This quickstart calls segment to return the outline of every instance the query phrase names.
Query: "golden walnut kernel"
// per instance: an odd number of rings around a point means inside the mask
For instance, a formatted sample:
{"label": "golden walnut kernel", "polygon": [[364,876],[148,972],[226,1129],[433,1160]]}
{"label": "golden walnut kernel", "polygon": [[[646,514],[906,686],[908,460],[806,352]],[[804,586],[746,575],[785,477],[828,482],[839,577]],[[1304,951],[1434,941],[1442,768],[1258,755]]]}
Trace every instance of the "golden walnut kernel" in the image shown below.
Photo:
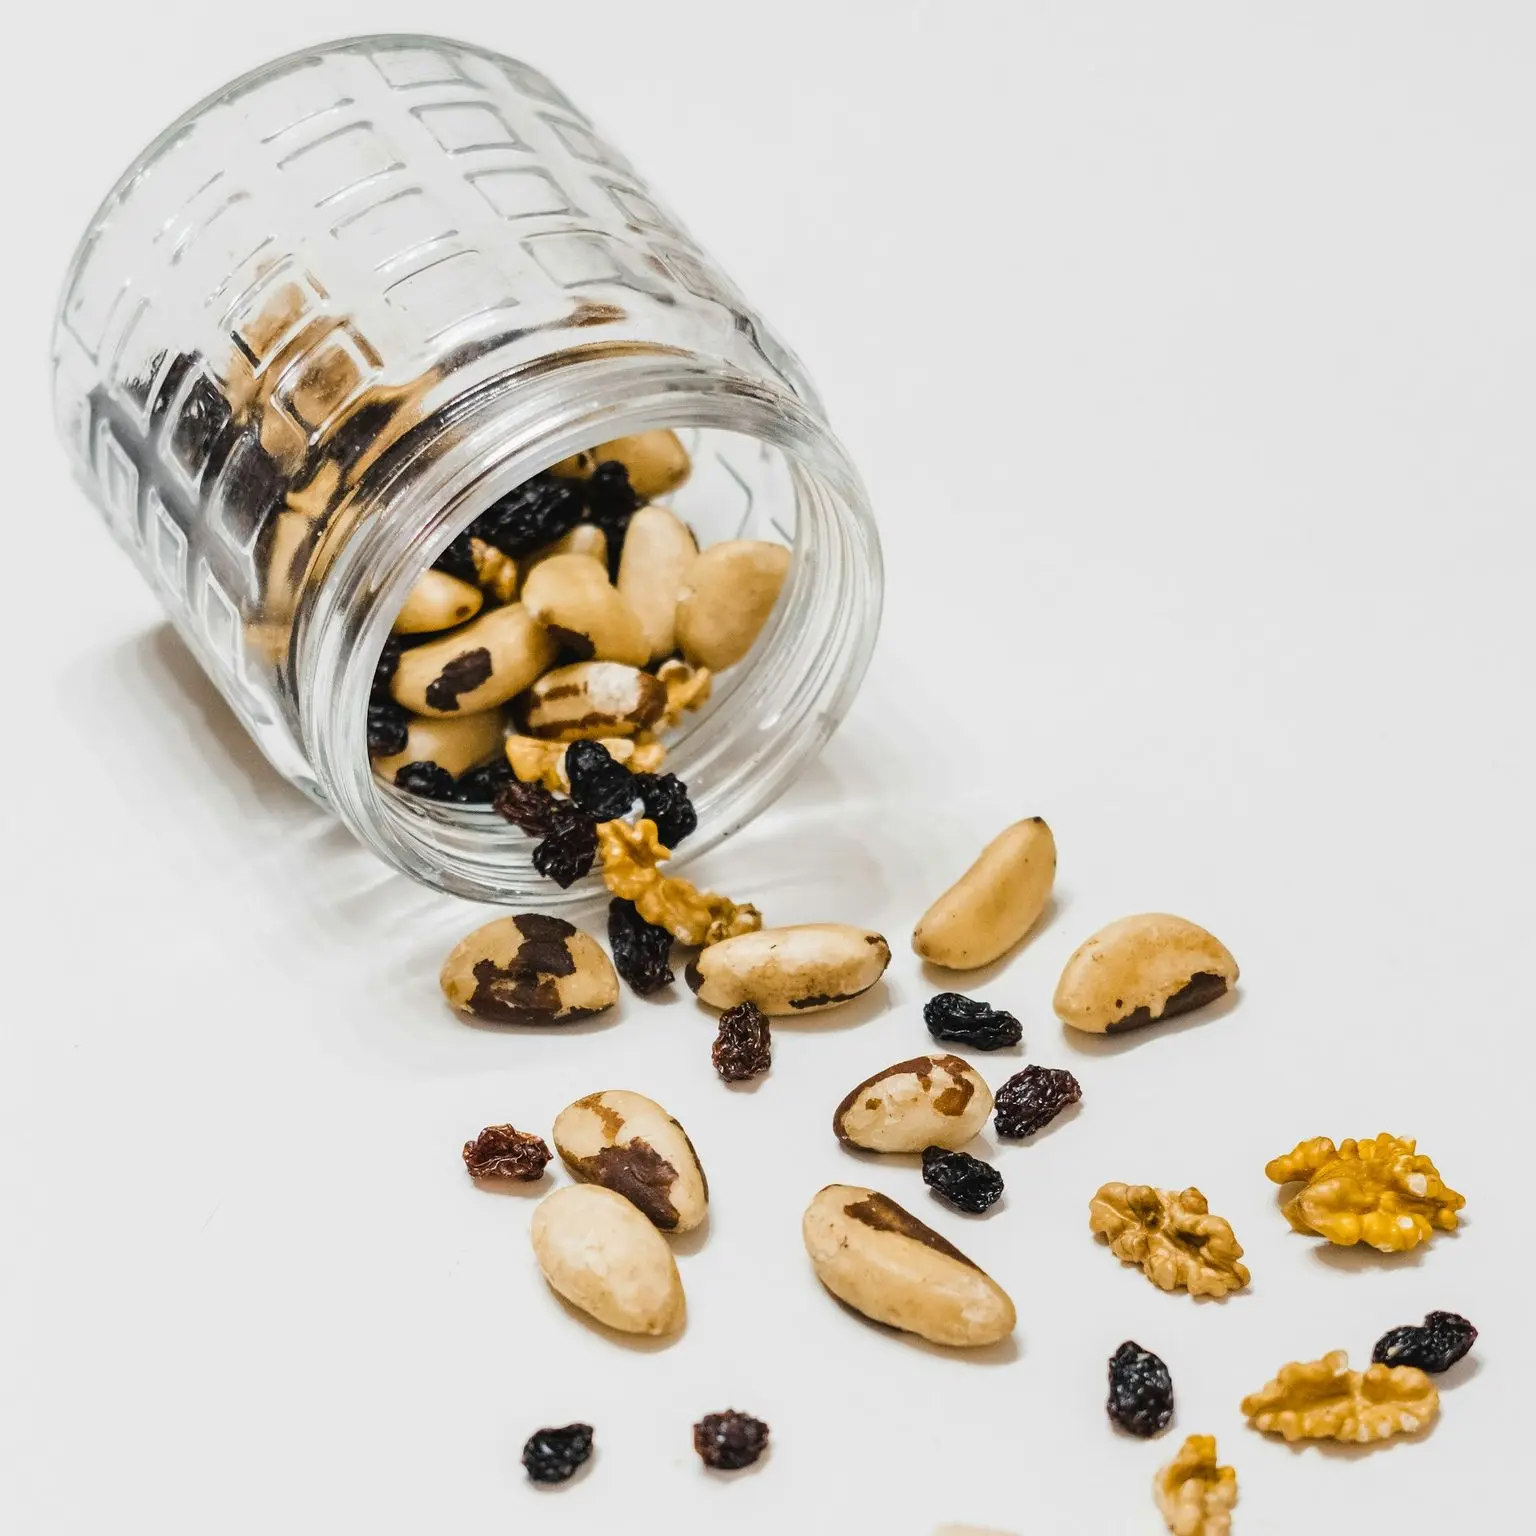
{"label": "golden walnut kernel", "polygon": [[1433,1421],[1439,1409],[1439,1392],[1426,1374],[1415,1367],[1373,1364],[1363,1372],[1349,1370],[1347,1354],[1339,1349],[1314,1362],[1286,1364],[1263,1389],[1242,1399],[1242,1413],[1261,1431],[1282,1435],[1289,1442],[1301,1439],[1330,1439],[1351,1443],[1370,1443],[1423,1428]]}
{"label": "golden walnut kernel", "polygon": [[750,904],[737,904],[715,892],[702,892],[683,878],[663,876],[658,865],[672,856],[659,842],[654,821],[643,817],[633,827],[619,819],[599,824],[597,831],[605,885],[615,896],[631,901],[646,921],[665,928],[684,944],[704,946],[759,929],[762,915]]}
{"label": "golden walnut kernel", "polygon": [[1237,1483],[1234,1469],[1217,1465],[1215,1437],[1207,1435],[1190,1435],[1172,1462],[1160,1470],[1154,1480],[1154,1494],[1160,1510],[1173,1536],[1227,1536],[1231,1528],[1231,1511],[1237,1500]]}
{"label": "golden walnut kernel", "polygon": [[1346,1139],[1337,1149],[1330,1138],[1321,1137],[1299,1143],[1293,1151],[1266,1164],[1268,1178],[1279,1185],[1305,1180],[1305,1187],[1285,1204],[1283,1211],[1295,1230],[1319,1235],[1336,1244],[1352,1245],[1362,1241],[1383,1252],[1403,1252],[1429,1240],[1435,1230],[1454,1230],[1465,1198],[1445,1185],[1430,1158],[1415,1153],[1415,1141],[1384,1134],[1362,1140]]}
{"label": "golden walnut kernel", "polygon": [[1152,1282],[1164,1290],[1187,1289],[1191,1294],[1221,1297],[1248,1284],[1250,1271],[1240,1262],[1243,1251],[1226,1219],[1210,1214],[1207,1201],[1198,1189],[1171,1192],[1147,1186],[1105,1183],[1090,1204],[1090,1229],[1107,1238],[1111,1251],[1124,1262],[1139,1264]]}
{"label": "golden walnut kernel", "polygon": [[665,685],[666,701],[657,729],[669,729],[675,727],[685,713],[699,709],[708,701],[712,693],[713,675],[709,668],[695,665],[680,658],[672,658],[656,669],[655,676]]}
{"label": "golden walnut kernel", "polygon": [[[514,732],[506,735],[505,754],[514,774],[522,782],[537,782],[554,793],[569,794],[569,784],[564,768],[565,756],[569,743],[544,740]],[[631,773],[653,773],[660,769],[666,759],[666,747],[648,731],[631,738],[618,737],[598,738],[599,744],[605,747],[616,762],[625,765]]]}

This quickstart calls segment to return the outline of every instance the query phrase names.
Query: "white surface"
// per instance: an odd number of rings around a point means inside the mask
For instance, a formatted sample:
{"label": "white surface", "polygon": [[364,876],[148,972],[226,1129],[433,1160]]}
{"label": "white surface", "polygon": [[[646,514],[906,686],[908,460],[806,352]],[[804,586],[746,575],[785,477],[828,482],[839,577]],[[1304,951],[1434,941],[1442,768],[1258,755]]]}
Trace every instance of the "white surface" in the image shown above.
{"label": "white surface", "polygon": [[[524,1532],[927,1532],[945,1518],[1024,1532],[1157,1533],[1148,1482],[1187,1432],[1212,1431],[1242,1480],[1237,1532],[1443,1531],[1515,1494],[1530,1435],[1531,611],[1536,332],[1531,9],[1513,5],[842,5],[793,0],[728,12],[717,4],[237,6],[35,7],[9,61],[8,503],[7,1006],[0,1088],[0,1527],[17,1533]],[[780,921],[835,918],[883,926],[898,951],[883,995],[778,1033],[774,1073],[752,1092],[728,1092],[709,1069],[710,1022],[691,1003],[624,1003],[609,1026],[537,1036],[465,1028],[438,1001],[439,959],[483,914],[391,878],[255,759],[69,481],[44,411],[47,318],[73,239],[124,160],[182,105],[263,57],[362,27],[428,27],[527,55],[595,113],[805,356],[871,486],[887,537],[890,606],[869,685],[834,745],[778,811],[700,868]],[[855,1160],[832,1141],[829,1112],[849,1084],[926,1044],[918,1007],[932,987],[905,945],[914,917],[1003,821],[1041,812],[1062,848],[1057,912],[1028,946],[973,989],[1024,1018],[1027,1059],[1073,1068],[1086,1088],[1079,1115],[998,1158],[1010,1192],[989,1220],[939,1209],[908,1160]],[[613,1085],[658,1096],[694,1134],[716,1195],[708,1232],[678,1243],[692,1317],[670,1348],[615,1345],[560,1308],[534,1272],[525,1236],[534,1197],[475,1189],[457,1147],[492,1120],[544,1129],[574,1095]],[[1022,1317],[1016,1348],[975,1360],[862,1327],[819,1291],[799,1247],[800,1210],[831,1179],[869,1180],[933,1222],[1012,1290]],[[1380,1331],[1436,1307],[1465,1311],[1484,1331],[1427,1440],[1364,1454],[1288,1450],[1243,1428],[1236,1403],[1285,1361],[1346,1346],[1360,1365]],[[1331,1250],[1287,1231],[1262,1165],[1303,1135],[1414,1134],[1469,1201],[1464,1232],[1396,1261]],[[1154,907],[1210,925],[1242,961],[1241,998],[1200,1021],[1100,1047],[1064,1039],[1048,999],[1067,952],[1104,920]],[[1087,1198],[1107,1178],[1200,1185],[1246,1244],[1255,1284],[1222,1306],[1159,1293],[1089,1239]],[[1174,1431],[1150,1445],[1112,1435],[1102,1413],[1104,1358],[1127,1336],[1165,1355],[1179,1391]],[[692,1419],[732,1403],[772,1422],[772,1457],[733,1484],[703,1474],[688,1445]],[[582,1416],[597,1424],[599,1455],[579,1484],[539,1496],[516,1463],[528,1430]],[[1020,1062],[975,1056],[995,1084]]]}

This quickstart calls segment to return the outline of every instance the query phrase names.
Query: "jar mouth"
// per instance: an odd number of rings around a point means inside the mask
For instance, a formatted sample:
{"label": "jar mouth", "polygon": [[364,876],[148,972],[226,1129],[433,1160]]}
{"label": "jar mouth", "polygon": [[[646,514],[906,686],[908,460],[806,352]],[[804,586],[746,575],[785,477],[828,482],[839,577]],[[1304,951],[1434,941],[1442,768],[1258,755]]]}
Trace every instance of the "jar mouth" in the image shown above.
{"label": "jar mouth", "polygon": [[387,861],[424,883],[470,899],[551,907],[589,901],[604,890],[596,872],[563,890],[537,872],[530,861],[535,842],[487,807],[429,801],[395,789],[374,775],[367,752],[366,709],[378,653],[411,584],[457,534],[506,491],[583,447],[655,428],[730,434],[771,459],[793,513],[791,567],[777,605],[749,657],[725,674],[708,709],[670,734],[666,769],[688,782],[700,825],[667,867],[674,870],[719,844],[782,795],[836,729],[864,677],[878,625],[882,587],[879,540],[862,484],[839,444],[794,395],[746,377],[713,360],[672,353],[587,356],[577,349],[535,381],[521,375],[490,386],[452,448],[435,462],[403,471],[339,552],[303,616],[294,654],[303,740],[324,794],[353,833]]}

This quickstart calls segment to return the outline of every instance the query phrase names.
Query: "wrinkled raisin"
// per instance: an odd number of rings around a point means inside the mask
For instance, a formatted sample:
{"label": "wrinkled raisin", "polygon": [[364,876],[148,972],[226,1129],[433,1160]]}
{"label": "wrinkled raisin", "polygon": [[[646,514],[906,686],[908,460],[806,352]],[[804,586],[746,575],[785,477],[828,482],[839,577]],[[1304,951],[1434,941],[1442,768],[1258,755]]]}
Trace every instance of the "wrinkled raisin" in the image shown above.
{"label": "wrinkled raisin", "polygon": [[457,803],[489,805],[514,780],[510,764],[504,759],[498,759],[467,771],[456,782],[453,798]]}
{"label": "wrinkled raisin", "polygon": [[496,811],[531,837],[546,837],[553,829],[560,802],[550,791],[540,784],[514,780],[503,787],[492,802]]}
{"label": "wrinkled raisin", "polygon": [[924,1019],[930,1033],[935,1039],[960,1042],[979,1050],[993,1050],[1018,1044],[1022,1038],[1022,1029],[1017,1019],[1009,1013],[994,1009],[984,1002],[953,992],[944,992],[933,997],[924,1005]]}
{"label": "wrinkled raisin", "polygon": [[517,1131],[512,1125],[486,1126],[474,1140],[463,1145],[463,1158],[470,1175],[477,1178],[501,1178],[529,1182],[540,1179],[552,1155],[545,1141],[535,1134]]}
{"label": "wrinkled raisin", "polygon": [[1031,1065],[1010,1077],[997,1091],[995,1098],[995,1130],[1000,1137],[1019,1138],[1030,1136],[1048,1124],[1067,1107],[1081,1099],[1082,1090],[1074,1076],[1066,1070]]}
{"label": "wrinkled raisin", "polygon": [[930,1145],[922,1152],[922,1178],[934,1194],[960,1210],[975,1214],[985,1211],[1001,1197],[1004,1187],[1002,1175],[989,1164],[967,1153]]}
{"label": "wrinkled raisin", "polygon": [[582,517],[582,496],[575,483],[545,474],[533,477],[499,499],[471,525],[470,533],[509,556],[519,557],[554,542],[570,530]]}
{"label": "wrinkled raisin", "polygon": [[434,762],[413,762],[404,765],[396,772],[394,782],[397,787],[413,795],[427,799],[445,801],[452,799],[455,783],[453,776]]}
{"label": "wrinkled raisin", "polygon": [[535,1431],[526,1442],[522,1454],[522,1463],[533,1483],[554,1484],[569,1480],[591,1455],[593,1443],[593,1429],[589,1424],[576,1423],[559,1428],[545,1428]]}
{"label": "wrinkled raisin", "polygon": [[1108,1363],[1109,1394],[1106,1405],[1110,1419],[1132,1435],[1147,1438],[1164,1429],[1172,1418],[1174,1404],[1171,1376],[1165,1363],[1157,1356],[1130,1340],[1119,1347]]}
{"label": "wrinkled raisin", "polygon": [[513,780],[498,792],[493,802],[494,809],[530,836],[544,839],[533,849],[532,862],[537,870],[564,889],[589,872],[597,854],[596,822],[569,801],[557,798],[541,785]]}
{"label": "wrinkled raisin", "polygon": [[766,1422],[728,1408],[724,1413],[707,1415],[693,1427],[694,1448],[707,1467],[717,1470],[738,1470],[756,1463],[766,1448],[770,1431]]}
{"label": "wrinkled raisin", "polygon": [[608,460],[599,464],[588,479],[580,483],[586,502],[588,519],[602,529],[607,539],[610,576],[616,578],[620,556],[630,520],[642,501],[632,488],[626,466],[617,460]]}
{"label": "wrinkled raisin", "polygon": [[610,903],[608,917],[608,934],[616,970],[631,989],[639,995],[649,994],[673,982],[674,974],[669,963],[673,935],[665,928],[652,924],[641,917],[631,901],[615,898]]}
{"label": "wrinkled raisin", "polygon": [[367,710],[367,737],[368,751],[371,756],[391,756],[404,751],[408,743],[408,713],[391,699],[370,701]]}
{"label": "wrinkled raisin", "polygon": [[717,1036],[712,1048],[712,1062],[719,1075],[726,1081],[744,1081],[767,1071],[771,1064],[771,1037],[767,1018],[755,1003],[746,1000],[724,1011],[719,1019]]}
{"label": "wrinkled raisin", "polygon": [[598,821],[606,821],[626,816],[640,794],[634,775],[614,760],[607,747],[598,741],[582,740],[573,742],[566,749],[564,760],[565,775],[570,785],[570,796],[577,806]]}
{"label": "wrinkled raisin", "polygon": [[478,572],[473,553],[472,542],[477,535],[472,527],[462,531],[455,537],[434,562],[434,568],[456,577],[471,584],[477,584]]}
{"label": "wrinkled raisin", "polygon": [[1372,1354],[1373,1362],[1391,1366],[1411,1366],[1427,1372],[1438,1373],[1446,1370],[1466,1355],[1476,1340],[1478,1331],[1468,1320],[1457,1314],[1441,1311],[1427,1313],[1422,1326],[1407,1325],[1390,1330],[1377,1341]]}
{"label": "wrinkled raisin", "polygon": [[646,816],[656,824],[658,838],[664,847],[673,849],[697,828],[697,815],[689,797],[687,785],[671,773],[661,775],[642,773],[631,776],[638,794],[643,802]]}

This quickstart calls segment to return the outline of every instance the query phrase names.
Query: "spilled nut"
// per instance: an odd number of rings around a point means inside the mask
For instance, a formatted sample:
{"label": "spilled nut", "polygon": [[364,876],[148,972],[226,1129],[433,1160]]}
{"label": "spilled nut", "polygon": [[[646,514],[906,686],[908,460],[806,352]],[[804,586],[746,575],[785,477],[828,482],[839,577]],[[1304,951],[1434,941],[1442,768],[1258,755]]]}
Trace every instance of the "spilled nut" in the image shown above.
{"label": "spilled nut", "polygon": [[666,685],[634,666],[608,661],[587,661],[556,668],[539,677],[521,701],[527,730],[536,736],[563,741],[632,735],[657,723],[666,707]]}
{"label": "spilled nut", "polygon": [[867,1188],[833,1184],[823,1189],[812,1201],[803,1218],[803,1239],[817,1276],[832,1294],[870,1319],[950,1347],[975,1347],[994,1343],[1011,1333],[1017,1320],[1013,1303],[999,1285],[942,1237],[885,1196]]}
{"label": "spilled nut", "polygon": [[584,1096],[561,1112],[552,1128],[555,1149],[576,1179],[601,1185],[626,1198],[659,1229],[680,1232],[694,1229],[705,1219],[708,1197],[707,1182],[690,1139],[679,1124],[656,1102],[640,1094],[623,1090],[611,1090]]}
{"label": "spilled nut", "polygon": [[460,941],[443,965],[439,983],[450,1005],[459,1012],[498,1023],[537,1025],[570,1023],[605,1010],[618,1000],[618,978],[605,952],[592,937],[562,919],[534,912],[495,918]]}
{"label": "spilled nut", "polygon": [[1043,818],[1033,817],[1014,823],[989,842],[964,875],[935,901],[913,929],[913,951],[929,962],[949,969],[964,970],[983,966],[1000,957],[1020,941],[1039,918],[1052,889],[1056,867],[1056,849],[1053,834]]}
{"label": "spilled nut", "polygon": [[[534,621],[521,604],[514,604],[485,613],[451,634],[409,649],[402,655],[390,684],[394,699],[406,709],[419,715],[440,716],[473,713],[498,706],[526,690],[555,660],[558,648],[546,630]],[[656,684],[664,702],[665,688]]]}
{"label": "spilled nut", "polygon": [[743,1002],[753,1002],[767,1015],[788,1016],[817,1012],[850,1001],[876,984],[890,962],[890,948],[881,934],[846,924],[810,924],[766,929],[713,943],[688,965],[685,978],[702,1003],[722,1010]]}
{"label": "spilled nut", "polygon": [[675,620],[675,637],[687,660],[717,672],[736,664],[749,652],[774,607],[790,565],[790,551],[781,545],[756,541],[725,541],[705,549],[686,569],[679,589]]}
{"label": "spilled nut", "polygon": [[925,1055],[890,1066],[859,1084],[839,1104],[833,1118],[833,1130],[842,1143],[878,1152],[920,1152],[931,1145],[958,1150],[979,1133],[992,1109],[993,1097],[984,1079],[966,1062],[955,1055]]}
{"label": "spilled nut", "polygon": [[639,619],[624,597],[609,582],[606,570],[595,559],[583,554],[557,554],[535,564],[525,577],[520,601],[534,621],[555,632],[564,644],[598,659],[640,667],[650,659],[651,649]]}
{"label": "spilled nut", "polygon": [[1068,960],[1056,988],[1053,1005],[1059,1017],[1072,1028],[1092,1033],[1119,1033],[1198,1009],[1223,996],[1236,983],[1240,971],[1231,953],[1208,931],[1178,916],[1153,913],[1124,918],[1107,926],[1084,942]]}
{"label": "spilled nut", "polygon": [[1216,1438],[1206,1435],[1190,1435],[1173,1461],[1158,1471],[1154,1483],[1154,1497],[1172,1536],[1227,1536],[1231,1528],[1231,1511],[1237,1500],[1236,1472],[1230,1467],[1217,1465]]}

